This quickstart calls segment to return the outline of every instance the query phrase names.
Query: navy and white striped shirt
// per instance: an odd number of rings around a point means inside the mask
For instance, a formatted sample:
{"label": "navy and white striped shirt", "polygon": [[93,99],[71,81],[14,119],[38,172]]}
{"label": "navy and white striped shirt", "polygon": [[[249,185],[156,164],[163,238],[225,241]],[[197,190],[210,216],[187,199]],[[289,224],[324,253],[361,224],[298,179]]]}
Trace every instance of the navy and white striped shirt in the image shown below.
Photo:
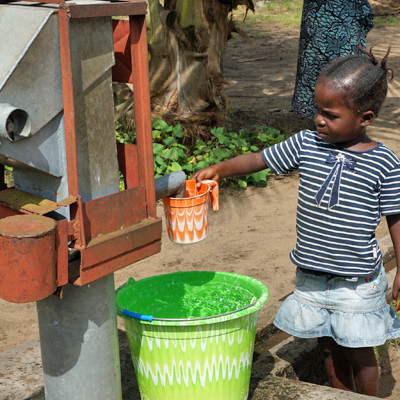
{"label": "navy and white striped shirt", "polygon": [[381,143],[374,148],[363,152],[353,151],[326,143],[314,132],[306,130],[298,133],[287,140],[262,151],[261,155],[269,168],[276,174],[284,174],[298,168],[300,175],[299,193],[297,211],[297,244],[289,255],[293,263],[302,268],[345,276],[368,276],[374,273],[380,265],[382,256],[375,235],[375,230],[380,221],[380,215],[400,214],[400,161],[391,150]]}

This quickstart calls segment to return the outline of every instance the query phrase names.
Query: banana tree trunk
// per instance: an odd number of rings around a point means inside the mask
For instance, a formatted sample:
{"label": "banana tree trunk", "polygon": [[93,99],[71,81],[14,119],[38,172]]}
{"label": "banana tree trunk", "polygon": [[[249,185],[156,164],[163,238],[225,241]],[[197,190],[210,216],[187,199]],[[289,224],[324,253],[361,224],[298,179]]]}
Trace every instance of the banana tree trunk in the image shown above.
{"label": "banana tree trunk", "polygon": [[231,0],[173,0],[165,1],[164,7],[156,0],[150,0],[150,41],[149,45],[150,61],[149,67],[150,75],[150,86],[154,108],[163,111],[171,111],[185,118],[210,110],[225,109],[226,101],[221,92],[223,84],[223,58],[227,42],[232,32],[240,32],[229,17],[230,11],[240,5],[244,5],[251,9],[255,9],[251,0]]}

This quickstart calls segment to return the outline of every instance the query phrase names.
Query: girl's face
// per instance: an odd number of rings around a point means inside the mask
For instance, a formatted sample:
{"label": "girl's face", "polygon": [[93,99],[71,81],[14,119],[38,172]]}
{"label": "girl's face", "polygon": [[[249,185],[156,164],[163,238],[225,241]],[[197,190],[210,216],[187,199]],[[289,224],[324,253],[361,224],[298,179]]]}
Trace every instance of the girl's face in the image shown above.
{"label": "girl's face", "polygon": [[366,135],[366,127],[373,121],[373,113],[369,111],[360,113],[356,113],[354,109],[348,107],[345,102],[342,94],[331,85],[329,81],[325,80],[316,83],[315,92],[315,104],[316,108],[315,115],[315,122],[318,134],[325,142],[332,144],[339,144],[343,147],[350,148],[368,139]]}

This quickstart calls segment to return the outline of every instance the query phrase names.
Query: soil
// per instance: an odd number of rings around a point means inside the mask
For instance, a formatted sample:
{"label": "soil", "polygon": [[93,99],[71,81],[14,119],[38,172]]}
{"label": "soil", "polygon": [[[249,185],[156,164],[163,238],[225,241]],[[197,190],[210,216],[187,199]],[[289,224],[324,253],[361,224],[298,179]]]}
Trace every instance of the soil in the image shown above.
{"label": "soil", "polygon": [[[294,173],[280,178],[271,178],[267,188],[249,188],[240,192],[229,189],[222,189],[220,199],[220,211],[210,215],[210,236],[201,243],[191,246],[183,246],[170,242],[164,229],[161,253],[136,263],[115,273],[116,288],[126,282],[129,276],[139,279],[155,275],[178,271],[199,270],[212,270],[239,273],[254,277],[265,283],[271,294],[270,303],[279,300],[293,290],[295,281],[294,267],[289,260],[288,254],[295,244],[295,215],[297,195],[298,175]],[[225,58],[224,75],[228,83],[225,93],[230,97],[228,123],[234,131],[254,125],[264,125],[283,130],[288,135],[301,129],[314,127],[313,122],[290,111],[296,71],[298,39],[298,29],[286,27],[271,25],[246,29],[252,39],[250,44],[237,37],[229,43]],[[35,304],[11,304],[0,299],[0,353],[13,348],[38,336],[38,326]],[[389,94],[380,115],[370,130],[370,136],[388,145],[400,158],[400,143],[398,139],[400,119],[400,78],[395,78],[390,84]],[[375,27],[368,36],[369,45],[373,44],[376,55],[381,59],[389,44],[393,44],[389,64],[400,77],[400,32],[398,27]],[[381,397],[391,399],[400,398],[400,385],[396,380],[400,375],[399,348],[391,346],[381,358],[385,360],[381,378]],[[378,240],[388,234],[384,220],[377,230]],[[158,207],[159,217],[164,213],[161,203]]]}
{"label": "soil", "polygon": [[384,348],[384,350],[380,352],[378,357],[380,368],[380,386],[379,397],[389,399],[398,399],[400,394],[398,378],[400,375],[400,346],[389,346]]}

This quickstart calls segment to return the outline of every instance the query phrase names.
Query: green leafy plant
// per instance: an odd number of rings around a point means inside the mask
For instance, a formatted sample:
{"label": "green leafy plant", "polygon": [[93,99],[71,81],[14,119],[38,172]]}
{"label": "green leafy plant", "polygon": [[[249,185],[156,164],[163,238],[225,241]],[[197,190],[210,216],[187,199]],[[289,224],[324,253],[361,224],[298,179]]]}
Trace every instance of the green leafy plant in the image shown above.
{"label": "green leafy plant", "polygon": [[119,173],[119,191],[122,191],[126,189],[125,187],[125,183],[124,176],[120,171]]}
{"label": "green leafy plant", "polygon": [[[211,140],[205,142],[198,137],[192,150],[183,144],[184,133],[180,124],[171,126],[161,119],[152,120],[152,130],[155,179],[175,171],[183,170],[189,176],[201,169],[242,154],[246,154],[259,151],[264,148],[280,142],[285,139],[283,132],[264,126],[254,126],[249,129],[242,129],[239,133],[229,132],[223,127],[210,128]],[[268,169],[247,176],[231,178],[224,180],[233,187],[245,188],[249,184],[261,187],[267,186],[267,178],[272,172]],[[134,127],[127,129],[122,124],[116,126],[116,138],[119,143],[136,143],[136,138]]]}
{"label": "green leafy plant", "polygon": [[7,187],[13,187],[14,185],[13,172],[13,168],[6,165],[4,165],[4,177]]}
{"label": "green leafy plant", "polygon": [[178,141],[184,137],[181,126],[179,122],[175,127],[169,126],[164,120],[158,119],[152,122],[153,129],[152,133],[153,139],[153,146],[155,178],[183,169],[182,164],[187,165],[187,158],[188,148]]}
{"label": "green leafy plant", "polygon": [[[254,126],[248,130],[242,129],[239,133],[229,132],[224,128],[212,128],[210,131],[214,139],[206,143],[198,139],[193,152],[195,159],[192,163],[192,172],[219,162],[230,159],[239,155],[255,152],[284,140],[284,136],[282,132],[271,128],[261,126],[261,127]],[[229,179],[232,186],[247,187],[248,183],[263,187],[267,185],[267,176],[271,174],[270,169],[265,170],[243,177]]]}
{"label": "green leafy plant", "polygon": [[135,126],[133,122],[132,123],[128,123],[127,121],[122,120],[121,122],[117,123],[115,127],[116,133],[116,139],[118,143],[128,143],[135,144],[136,142],[136,137]]}

